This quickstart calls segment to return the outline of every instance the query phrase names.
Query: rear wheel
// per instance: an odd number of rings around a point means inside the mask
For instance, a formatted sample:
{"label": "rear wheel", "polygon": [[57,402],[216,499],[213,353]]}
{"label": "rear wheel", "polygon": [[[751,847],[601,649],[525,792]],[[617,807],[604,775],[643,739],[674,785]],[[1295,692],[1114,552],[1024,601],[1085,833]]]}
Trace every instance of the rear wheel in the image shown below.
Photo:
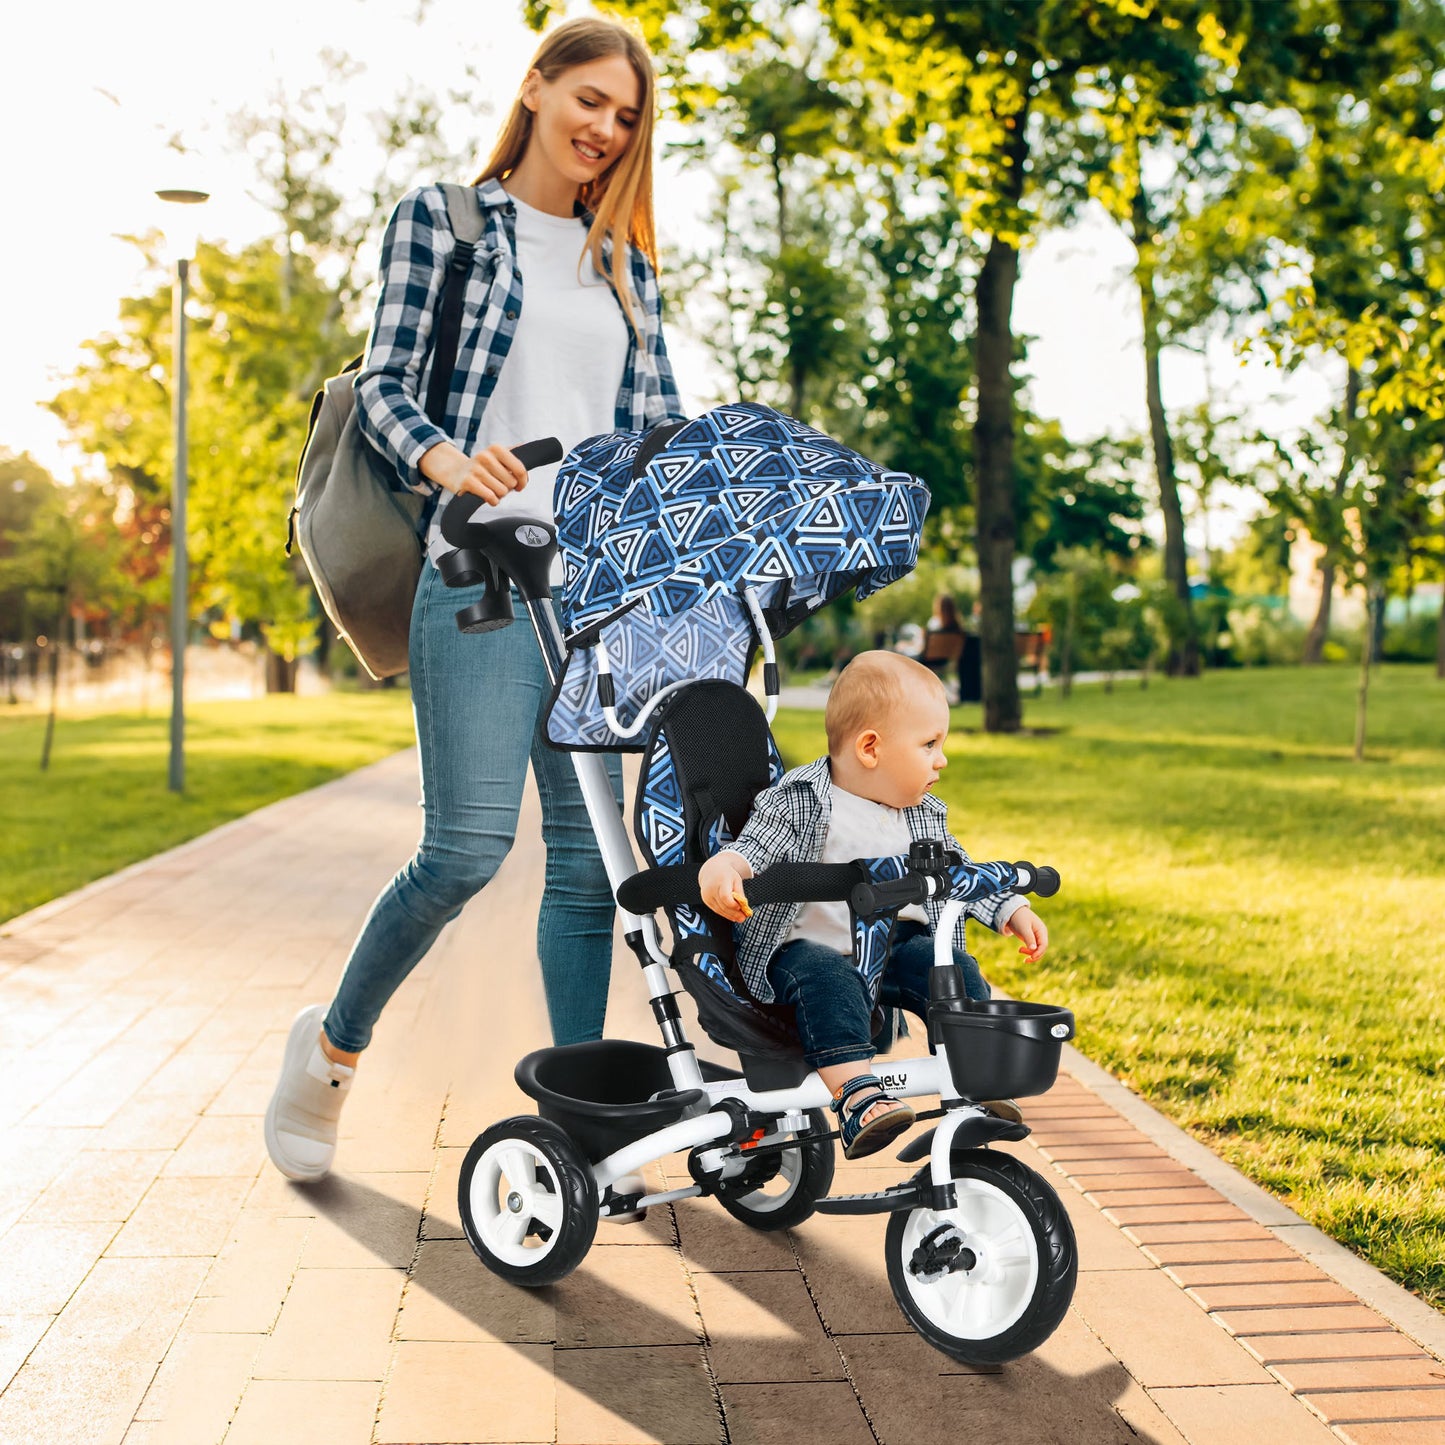
{"label": "rear wheel", "polygon": [[463,1163],[459,1186],[459,1209],[466,1238],[488,1269],[513,1283],[534,1288],[556,1282],[576,1268],[592,1244],[598,1221],[598,1195],[590,1163],[564,1130],[554,1123],[532,1116],[517,1116],[494,1125],[476,1138]]}
{"label": "rear wheel", "polygon": [[946,1355],[969,1364],[998,1364],[1033,1351],[1055,1331],[1072,1299],[1078,1270],[1073,1229],[1061,1201],[1044,1179],[1011,1156],[981,1149],[956,1151],[951,1164],[957,1204],[947,1211],[919,1208],[893,1212],[887,1227],[885,1249],[889,1281],[901,1311],[923,1338]]}
{"label": "rear wheel", "polygon": [[720,1203],[731,1215],[753,1228],[766,1232],[790,1228],[812,1215],[818,1200],[826,1196],[832,1186],[835,1158],[827,1117],[820,1110],[808,1113],[812,1137],[801,1138],[796,1146],[761,1156],[740,1175],[719,1182],[714,1188]]}

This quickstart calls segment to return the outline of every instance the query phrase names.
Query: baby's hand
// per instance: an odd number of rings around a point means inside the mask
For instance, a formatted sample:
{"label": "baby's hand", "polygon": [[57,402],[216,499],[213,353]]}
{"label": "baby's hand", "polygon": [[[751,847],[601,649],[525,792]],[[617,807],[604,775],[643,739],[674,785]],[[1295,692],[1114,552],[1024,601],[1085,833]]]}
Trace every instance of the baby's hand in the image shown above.
{"label": "baby's hand", "polygon": [[699,888],[704,904],[721,916],[734,922],[742,922],[752,914],[743,891],[744,880],[753,876],[750,865],[737,853],[724,851],[707,860],[699,872]]}
{"label": "baby's hand", "polygon": [[1002,930],[1005,935],[1017,937],[1024,945],[1019,951],[1031,962],[1036,962],[1043,956],[1048,944],[1048,931],[1046,925],[1028,906],[1016,910],[1010,917]]}

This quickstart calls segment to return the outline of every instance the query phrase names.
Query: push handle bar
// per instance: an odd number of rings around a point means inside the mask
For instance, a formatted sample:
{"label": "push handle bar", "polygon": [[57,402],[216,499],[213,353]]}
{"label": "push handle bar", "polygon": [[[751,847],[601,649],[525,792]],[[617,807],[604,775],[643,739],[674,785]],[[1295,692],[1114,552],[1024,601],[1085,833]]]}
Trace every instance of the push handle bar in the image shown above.
{"label": "push handle bar", "polygon": [[[475,539],[468,526],[478,509],[488,505],[485,499],[473,493],[461,493],[453,496],[441,515],[441,531],[444,538],[453,548],[466,548],[474,544]],[[528,470],[559,461],[565,456],[560,442],[555,436],[521,444],[511,449],[517,460]]]}

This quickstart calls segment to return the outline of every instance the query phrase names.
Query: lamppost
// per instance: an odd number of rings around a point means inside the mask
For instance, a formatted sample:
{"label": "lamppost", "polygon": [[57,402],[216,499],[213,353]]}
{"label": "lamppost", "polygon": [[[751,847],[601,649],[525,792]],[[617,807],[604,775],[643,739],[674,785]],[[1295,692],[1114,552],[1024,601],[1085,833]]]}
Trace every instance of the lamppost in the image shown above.
{"label": "lamppost", "polygon": [[[172,672],[172,699],[168,785],[170,792],[184,792],[184,655],[189,630],[187,537],[186,530],[187,466],[186,408],[187,392],[185,305],[187,297],[190,263],[196,247],[195,213],[188,210],[173,214],[176,218],[165,230],[176,270],[173,285],[173,328],[174,374],[173,396],[174,464],[171,516],[172,550],[171,623]],[[160,200],[192,208],[208,200],[208,193],[192,190],[174,189],[156,191]]]}

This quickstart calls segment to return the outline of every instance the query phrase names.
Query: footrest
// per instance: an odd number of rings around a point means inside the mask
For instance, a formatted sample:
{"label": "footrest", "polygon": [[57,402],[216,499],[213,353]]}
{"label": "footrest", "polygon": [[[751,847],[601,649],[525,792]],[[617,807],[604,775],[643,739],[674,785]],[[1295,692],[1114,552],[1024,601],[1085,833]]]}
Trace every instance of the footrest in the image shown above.
{"label": "footrest", "polygon": [[832,1196],[819,1199],[815,1206],[816,1212],[825,1214],[858,1215],[893,1212],[901,1209],[917,1207],[923,1202],[918,1184],[914,1181],[909,1181],[885,1190],[871,1193]]}

